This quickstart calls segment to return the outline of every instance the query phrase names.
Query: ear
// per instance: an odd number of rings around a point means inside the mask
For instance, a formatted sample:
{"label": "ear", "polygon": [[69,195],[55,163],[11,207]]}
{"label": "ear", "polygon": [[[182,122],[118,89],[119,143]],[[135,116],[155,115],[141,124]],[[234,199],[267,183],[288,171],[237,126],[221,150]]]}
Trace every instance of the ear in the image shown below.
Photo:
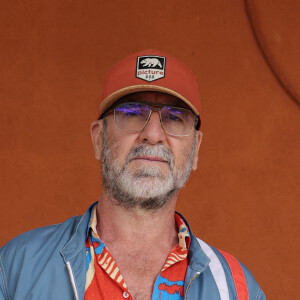
{"label": "ear", "polygon": [[194,156],[192,169],[195,170],[197,169],[198,161],[198,155],[200,146],[202,141],[203,133],[199,130],[200,131],[196,131],[196,143],[195,152]]}
{"label": "ear", "polygon": [[97,120],[92,123],[90,127],[92,141],[94,149],[95,154],[95,158],[98,160],[100,160],[101,156],[102,144],[102,138],[103,124],[103,120]]}

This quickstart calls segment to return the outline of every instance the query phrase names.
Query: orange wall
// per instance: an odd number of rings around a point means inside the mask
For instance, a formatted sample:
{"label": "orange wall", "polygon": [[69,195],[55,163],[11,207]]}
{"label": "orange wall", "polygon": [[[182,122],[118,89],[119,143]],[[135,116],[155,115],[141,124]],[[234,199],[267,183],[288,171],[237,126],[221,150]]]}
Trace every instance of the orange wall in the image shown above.
{"label": "orange wall", "polygon": [[0,177],[1,221],[0,244],[23,232],[39,226],[60,222],[73,215],[83,213],[89,204],[97,200],[101,190],[98,164],[94,159],[89,134],[89,125],[98,115],[98,101],[104,76],[109,67],[117,60],[136,51],[152,47],[171,53],[186,62],[194,71],[198,79],[203,108],[204,138],[200,153],[200,166],[180,195],[178,210],[188,217],[195,233],[210,244],[233,254],[249,267],[270,299],[295,299],[299,296],[296,287],[298,283],[299,218],[300,112],[296,99],[300,92],[300,9],[298,0],[288,1],[257,0],[251,1],[251,11],[263,45],[273,65],[293,93],[294,101],[278,82],[265,61],[252,33],[243,1],[202,0],[132,1],[29,1],[2,2],[0,16],[0,127]]}

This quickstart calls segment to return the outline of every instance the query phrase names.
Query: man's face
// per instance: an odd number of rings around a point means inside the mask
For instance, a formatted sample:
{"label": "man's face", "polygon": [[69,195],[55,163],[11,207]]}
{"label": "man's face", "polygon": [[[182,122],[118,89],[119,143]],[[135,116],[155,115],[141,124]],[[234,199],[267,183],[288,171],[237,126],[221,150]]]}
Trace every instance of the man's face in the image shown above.
{"label": "man's face", "polygon": [[[176,195],[179,189],[183,187],[189,176],[192,169],[195,169],[197,164],[197,155],[201,138],[201,134],[197,131],[193,131],[189,136],[177,137],[169,135],[162,128],[158,112],[152,112],[149,122],[140,132],[128,132],[118,129],[115,124],[113,114],[109,114],[104,120],[104,124],[100,123],[96,124],[92,127],[92,133],[95,150],[97,158],[101,159],[102,165],[102,180],[104,190],[111,196],[121,205],[128,208],[138,207],[145,210],[153,209],[157,209],[163,206],[168,200]],[[144,102],[156,104],[165,104],[186,107],[184,103],[173,96],[161,93],[153,92],[143,92],[129,95],[123,98],[121,102]],[[102,139],[97,141],[96,135],[102,132]]]}

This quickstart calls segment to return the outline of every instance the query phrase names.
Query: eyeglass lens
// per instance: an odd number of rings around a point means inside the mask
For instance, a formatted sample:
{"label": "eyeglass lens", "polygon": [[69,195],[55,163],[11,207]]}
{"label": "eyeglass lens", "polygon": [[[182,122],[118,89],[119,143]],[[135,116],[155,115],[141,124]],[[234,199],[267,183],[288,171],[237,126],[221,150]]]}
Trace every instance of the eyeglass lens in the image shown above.
{"label": "eyeglass lens", "polygon": [[[115,122],[118,128],[122,130],[129,131],[138,131],[142,129],[146,124],[150,115],[151,111],[151,106],[147,104],[141,103],[122,103],[115,108]],[[186,109],[177,107],[168,106],[164,106],[159,109],[156,108],[152,110],[160,110],[161,121],[163,127],[166,132],[172,135],[186,135],[190,134],[194,124],[194,114],[190,111]]]}

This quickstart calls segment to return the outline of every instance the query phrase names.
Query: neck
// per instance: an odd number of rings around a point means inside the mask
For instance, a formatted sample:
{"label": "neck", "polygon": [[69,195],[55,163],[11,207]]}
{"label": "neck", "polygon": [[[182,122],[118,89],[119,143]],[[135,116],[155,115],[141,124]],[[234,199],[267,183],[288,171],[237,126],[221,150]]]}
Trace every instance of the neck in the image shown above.
{"label": "neck", "polygon": [[176,201],[176,197],[171,199],[160,209],[153,211],[148,211],[137,208],[128,209],[121,206],[111,199],[107,193],[103,192],[97,207],[97,230],[100,237],[105,244],[118,243],[132,244],[137,248],[144,248],[151,244],[151,245],[159,243],[160,246],[171,249],[178,241],[177,230],[174,217]]}

